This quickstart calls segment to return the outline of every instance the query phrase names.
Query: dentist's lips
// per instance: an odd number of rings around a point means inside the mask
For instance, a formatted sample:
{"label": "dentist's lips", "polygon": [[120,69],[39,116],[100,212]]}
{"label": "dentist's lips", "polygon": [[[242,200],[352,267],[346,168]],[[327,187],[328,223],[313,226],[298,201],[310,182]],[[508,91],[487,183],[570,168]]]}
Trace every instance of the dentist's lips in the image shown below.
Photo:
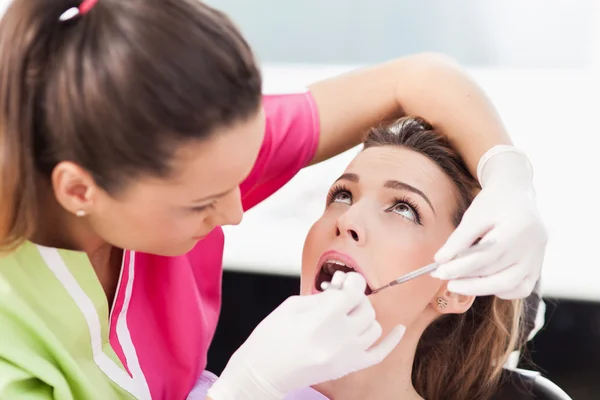
{"label": "dentist's lips", "polygon": [[[357,272],[366,278],[354,260],[350,257],[342,253],[335,251],[328,251],[321,256],[318,263],[319,269],[315,278],[315,287],[316,291],[323,291],[321,287],[323,282],[330,282],[333,276],[336,271],[349,272]],[[368,284],[365,290],[366,295],[371,294],[372,290]]]}

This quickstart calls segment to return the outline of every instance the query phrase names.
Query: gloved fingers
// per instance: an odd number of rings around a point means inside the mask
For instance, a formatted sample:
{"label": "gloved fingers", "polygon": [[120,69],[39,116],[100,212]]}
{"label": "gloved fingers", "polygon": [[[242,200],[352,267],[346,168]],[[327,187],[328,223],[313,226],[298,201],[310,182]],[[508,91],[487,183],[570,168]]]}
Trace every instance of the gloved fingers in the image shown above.
{"label": "gloved fingers", "polygon": [[533,291],[537,282],[538,278],[533,276],[527,276],[518,286],[511,290],[504,292],[496,293],[497,297],[507,300],[512,300],[517,299],[524,298],[530,295]]}
{"label": "gloved fingers", "polygon": [[[539,230],[530,231],[522,221],[512,221],[506,218],[483,237],[482,242],[494,242],[492,246],[488,248],[451,261],[441,266],[431,275],[442,279],[453,280],[491,276],[506,270],[510,266],[519,265],[523,280],[528,275],[532,275],[533,285],[537,279],[542,265],[545,246],[547,238],[544,230]],[[520,288],[521,281],[512,283],[512,286],[501,295],[517,299],[522,293],[529,294],[532,288],[532,282],[529,281]]]}
{"label": "gloved fingers", "polygon": [[460,252],[470,248],[479,238],[483,236],[493,228],[493,224],[486,216],[477,209],[478,204],[475,200],[470,208],[466,211],[460,224],[450,236],[442,247],[438,251],[434,257],[435,262],[442,263],[446,263],[456,256]]}
{"label": "gloved fingers", "polygon": [[364,294],[366,286],[366,281],[361,275],[355,272],[345,273],[341,271],[336,271],[333,276],[329,288],[322,292],[311,296],[319,298],[322,302],[320,305],[326,314],[330,314],[332,311],[336,313],[340,311],[346,315],[356,308],[366,296]]}
{"label": "gloved fingers", "polygon": [[382,327],[378,321],[374,320],[369,325],[360,335],[357,340],[358,340],[357,347],[367,351],[381,336],[382,332]]}
{"label": "gloved fingers", "polygon": [[342,271],[338,270],[337,272],[336,270],[330,282],[330,286],[334,289],[341,289],[344,283],[346,278],[346,274]]}
{"label": "gloved fingers", "polygon": [[274,316],[275,314],[284,313],[300,313],[311,310],[318,306],[322,299],[318,298],[321,293],[315,295],[309,296],[303,296],[295,295],[289,297],[280,304],[267,318]]}
{"label": "gloved fingers", "polygon": [[348,322],[351,328],[354,332],[361,333],[367,330],[376,320],[376,314],[374,309],[370,302],[366,296],[364,296],[364,300],[360,302],[358,306],[351,311],[348,316]]}
{"label": "gloved fingers", "polygon": [[[499,257],[494,260],[485,261],[485,265],[477,271],[474,272],[468,276],[464,276],[464,278],[473,277],[482,277],[491,276],[496,274],[516,264],[520,264],[519,257],[522,254],[508,251],[505,246],[502,250],[505,250]],[[527,271],[523,271],[524,275]],[[462,277],[458,277],[459,280]]]}
{"label": "gloved fingers", "polygon": [[[340,271],[336,271],[331,280],[327,289],[320,293],[312,295],[319,300],[323,311],[329,314],[332,309],[336,310],[343,306],[347,302],[345,293],[342,291],[344,283],[346,279],[346,273]],[[313,311],[313,308],[307,308],[307,312]],[[330,307],[325,307],[325,305],[330,305]]]}
{"label": "gloved fingers", "polygon": [[348,315],[353,310],[364,300],[366,300],[365,291],[367,284],[365,278],[361,275],[355,272],[350,272],[345,274],[345,279],[342,285],[341,292],[343,293],[344,309]]}
{"label": "gloved fingers", "polygon": [[438,269],[430,274],[435,278],[447,280],[486,276],[494,273],[505,268],[510,264],[503,263],[505,256],[502,248],[495,242],[488,248],[468,254],[450,261],[439,266]]}
{"label": "gloved fingers", "polygon": [[[285,300],[277,309],[284,309],[299,313],[308,312],[312,312],[315,308],[320,307],[324,304],[329,304],[333,303],[334,307],[339,304],[344,302],[344,296],[339,289],[332,288],[312,295],[302,296],[292,296]],[[345,273],[337,270],[332,279],[337,288],[341,288],[345,279]]]}
{"label": "gloved fingers", "polygon": [[520,285],[527,274],[527,270],[520,264],[515,264],[495,274],[485,277],[458,279],[449,281],[447,287],[449,291],[465,295],[476,296],[494,295],[497,293],[508,292],[514,289]]}
{"label": "gloved fingers", "polygon": [[370,361],[372,365],[377,364],[384,360],[396,347],[399,343],[403,336],[406,330],[405,326],[399,325],[394,327],[386,337],[377,344],[370,348],[367,352]]}

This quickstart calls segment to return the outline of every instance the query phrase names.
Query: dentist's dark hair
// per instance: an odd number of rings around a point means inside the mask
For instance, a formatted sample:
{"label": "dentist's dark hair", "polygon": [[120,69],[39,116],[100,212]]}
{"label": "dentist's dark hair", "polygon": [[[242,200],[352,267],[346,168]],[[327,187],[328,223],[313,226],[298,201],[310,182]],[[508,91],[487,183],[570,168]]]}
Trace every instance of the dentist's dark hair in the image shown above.
{"label": "dentist's dark hair", "polygon": [[29,238],[36,229],[39,188],[49,181],[53,168],[62,161],[72,161],[88,171],[102,189],[114,196],[129,181],[143,174],[166,178],[171,172],[170,162],[176,147],[187,141],[204,140],[217,129],[248,119],[258,111],[261,99],[261,77],[251,49],[231,21],[222,13],[197,0],[99,0],[88,13],[67,21],[58,21],[62,13],[81,4],[81,0],[12,0],[0,23],[0,251],[10,250]]}
{"label": "dentist's dark hair", "polygon": [[[412,373],[413,386],[422,397],[431,400],[488,400],[496,394],[501,383],[503,367],[512,352],[524,344],[523,320],[524,316],[523,302],[519,300],[505,300],[495,296],[483,296],[475,299],[469,310],[462,314],[442,315],[426,328],[417,346]],[[452,147],[446,137],[436,131],[429,123],[418,117],[404,117],[388,125],[372,129],[364,142],[365,149],[384,146],[402,147],[420,153],[436,163],[455,185],[456,208],[451,220],[456,227],[480,188],[476,180],[472,177],[460,156]]]}

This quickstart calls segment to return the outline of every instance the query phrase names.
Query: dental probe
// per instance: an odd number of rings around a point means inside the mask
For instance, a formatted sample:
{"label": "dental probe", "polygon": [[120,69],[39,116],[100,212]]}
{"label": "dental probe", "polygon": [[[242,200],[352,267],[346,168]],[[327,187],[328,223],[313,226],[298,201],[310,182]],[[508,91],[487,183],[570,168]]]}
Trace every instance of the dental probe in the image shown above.
{"label": "dental probe", "polygon": [[[377,293],[385,289],[407,282],[423,275],[434,271],[441,265],[435,262],[428,265],[403,275],[387,284],[372,291],[371,294]],[[468,249],[460,253],[455,257],[453,259],[459,258],[488,248],[495,242],[491,241],[485,241],[474,245]],[[321,290],[326,290],[333,287],[337,289],[341,288],[337,285],[333,286],[328,282],[321,282]]]}

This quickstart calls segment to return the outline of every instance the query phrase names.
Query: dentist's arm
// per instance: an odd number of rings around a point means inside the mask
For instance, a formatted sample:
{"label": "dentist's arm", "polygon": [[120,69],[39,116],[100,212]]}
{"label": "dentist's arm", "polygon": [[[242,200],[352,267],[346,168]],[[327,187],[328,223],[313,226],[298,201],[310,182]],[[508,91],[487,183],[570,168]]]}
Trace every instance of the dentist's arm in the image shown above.
{"label": "dentist's arm", "polygon": [[[524,297],[530,294],[540,275],[547,238],[546,231],[537,210],[532,182],[532,170],[526,156],[515,149],[493,105],[478,85],[452,59],[431,53],[404,57],[381,65],[359,70],[309,86],[319,111],[321,132],[319,145],[312,163],[323,161],[360,143],[367,129],[384,121],[407,115],[420,116],[433,125],[436,130],[446,135],[462,156],[471,173],[478,177],[483,189],[466,213],[460,225],[436,256],[436,261],[444,263],[437,271],[437,277],[450,280],[449,290],[474,295],[498,295],[504,298]],[[468,248],[479,237],[495,241],[496,245],[481,253],[449,262],[456,254]]]}
{"label": "dentist's arm", "polygon": [[320,142],[313,163],[327,159],[362,142],[366,130],[385,120],[390,120],[406,115],[420,116],[429,122],[440,132],[446,135],[463,157],[472,174],[476,176],[477,164],[485,152],[496,145],[512,143],[494,106],[483,91],[456,62],[446,56],[435,54],[419,54],[404,57],[382,64],[358,70],[313,84],[309,88],[318,106],[321,127]]}

